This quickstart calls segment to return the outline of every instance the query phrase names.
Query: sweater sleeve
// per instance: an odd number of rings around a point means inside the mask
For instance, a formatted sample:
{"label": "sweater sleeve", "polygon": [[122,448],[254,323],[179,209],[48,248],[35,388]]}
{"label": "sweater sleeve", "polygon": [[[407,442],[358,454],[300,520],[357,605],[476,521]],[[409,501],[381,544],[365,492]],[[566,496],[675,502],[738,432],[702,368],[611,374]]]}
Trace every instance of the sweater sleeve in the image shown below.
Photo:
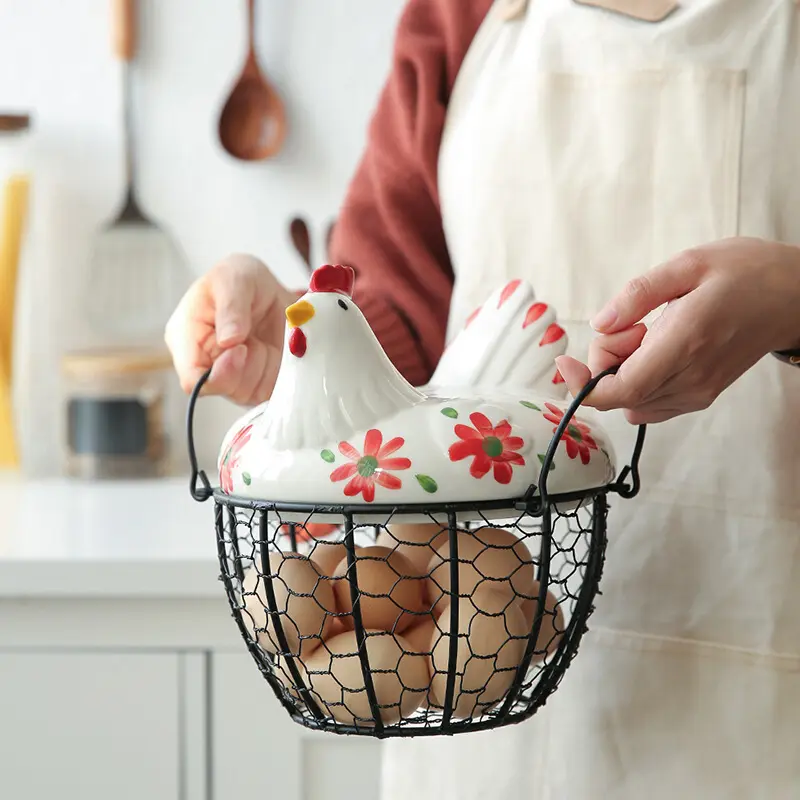
{"label": "sweater sleeve", "polygon": [[352,265],[356,274],[355,298],[392,362],[410,383],[420,385],[429,379],[444,348],[448,313],[454,278],[446,244],[438,198],[437,175],[438,154],[449,96],[463,57],[493,0],[408,0],[397,29],[390,73],[381,93],[369,127],[366,146],[336,222],[329,255],[331,262]]}

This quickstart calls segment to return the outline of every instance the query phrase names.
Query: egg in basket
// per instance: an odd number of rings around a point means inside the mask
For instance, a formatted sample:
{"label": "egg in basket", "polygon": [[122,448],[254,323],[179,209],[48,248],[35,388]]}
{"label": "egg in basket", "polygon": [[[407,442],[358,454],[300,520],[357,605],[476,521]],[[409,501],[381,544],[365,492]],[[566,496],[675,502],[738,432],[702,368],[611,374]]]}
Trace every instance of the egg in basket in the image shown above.
{"label": "egg in basket", "polygon": [[245,413],[224,437],[218,460],[219,487],[215,489],[197,465],[191,432],[195,405],[208,373],[200,380],[189,402],[189,445],[193,496],[200,501],[213,497],[219,561],[229,601],[246,646],[279,700],[296,721],[311,728],[380,737],[449,734],[516,723],[532,715],[556,687],[576,652],[593,607],[605,554],[608,493],[633,498],[639,487],[637,466],[646,430],[641,426],[631,464],[620,471],[607,432],[575,412],[602,375],[595,377],[571,403],[553,362],[568,346],[553,309],[535,297],[532,287],[517,279],[494,291],[449,345],[428,385],[414,388],[393,366],[353,299],[354,271],[347,266],[325,265],[313,272],[308,292],[288,309],[283,359],[271,400]]}

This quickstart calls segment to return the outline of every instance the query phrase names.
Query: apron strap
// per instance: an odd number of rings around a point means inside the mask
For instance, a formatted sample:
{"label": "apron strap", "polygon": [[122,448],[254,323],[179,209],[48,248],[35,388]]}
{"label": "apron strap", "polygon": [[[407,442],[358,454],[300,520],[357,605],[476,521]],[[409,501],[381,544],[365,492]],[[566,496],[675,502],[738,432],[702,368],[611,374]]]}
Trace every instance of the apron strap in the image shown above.
{"label": "apron strap", "polygon": [[[581,5],[590,6],[616,13],[641,21],[656,23],[664,20],[680,6],[677,0],[572,0]],[[526,13],[530,0],[500,0],[502,6],[500,14],[503,20],[510,21],[521,19]],[[800,5],[800,0],[795,0],[796,4]]]}
{"label": "apron strap", "polygon": [[591,6],[623,15],[641,21],[652,23],[657,23],[663,21],[679,7],[679,3],[675,0],[572,0],[580,5]]}
{"label": "apron strap", "polygon": [[511,21],[519,19],[525,15],[528,6],[529,0],[501,0],[502,6],[500,13],[502,19],[506,21]]}

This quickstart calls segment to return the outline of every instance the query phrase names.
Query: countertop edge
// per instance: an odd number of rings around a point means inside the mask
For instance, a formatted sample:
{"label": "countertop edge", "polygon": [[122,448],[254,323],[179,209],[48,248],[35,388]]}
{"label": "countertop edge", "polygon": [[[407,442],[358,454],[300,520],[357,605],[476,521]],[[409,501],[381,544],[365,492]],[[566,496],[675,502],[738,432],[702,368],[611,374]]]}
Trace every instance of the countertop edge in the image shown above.
{"label": "countertop edge", "polygon": [[225,589],[219,578],[219,565],[212,561],[187,561],[159,562],[128,560],[124,561],[96,560],[86,561],[42,560],[0,560],[0,602],[56,599],[115,600],[177,600],[196,599],[225,601]]}

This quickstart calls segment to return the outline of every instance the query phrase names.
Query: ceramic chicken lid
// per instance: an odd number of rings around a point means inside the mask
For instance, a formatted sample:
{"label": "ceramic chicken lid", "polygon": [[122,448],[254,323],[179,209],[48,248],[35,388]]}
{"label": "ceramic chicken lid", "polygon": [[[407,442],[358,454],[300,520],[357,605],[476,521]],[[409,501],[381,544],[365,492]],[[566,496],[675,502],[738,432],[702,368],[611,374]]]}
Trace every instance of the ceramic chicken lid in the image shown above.
{"label": "ceramic chicken lid", "polygon": [[[509,500],[523,496],[531,485],[538,484],[542,461],[569,403],[553,359],[567,350],[567,337],[550,306],[537,298],[531,286],[518,279],[496,289],[448,346],[430,383],[413,387],[392,364],[353,298],[354,270],[343,265],[325,265],[313,272],[307,293],[286,310],[286,332],[282,362],[271,400],[245,413],[226,434],[218,458],[220,489],[227,494],[273,502],[353,505],[367,513],[371,507]],[[596,424],[576,413],[559,442],[547,484],[551,495],[606,486],[616,475],[615,459],[608,435]]]}

